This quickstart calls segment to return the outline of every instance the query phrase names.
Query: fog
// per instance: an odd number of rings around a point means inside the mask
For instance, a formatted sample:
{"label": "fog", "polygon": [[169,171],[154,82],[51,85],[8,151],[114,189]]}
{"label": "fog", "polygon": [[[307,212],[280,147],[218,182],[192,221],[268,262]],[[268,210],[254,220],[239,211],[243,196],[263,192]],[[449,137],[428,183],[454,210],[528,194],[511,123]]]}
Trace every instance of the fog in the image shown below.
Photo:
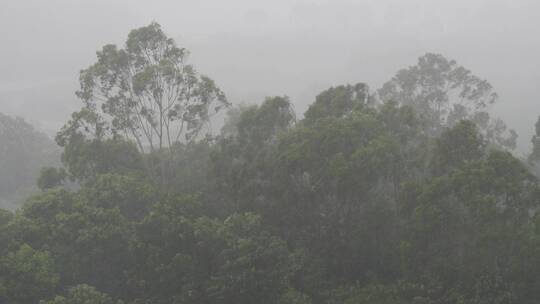
{"label": "fog", "polygon": [[414,64],[419,56],[427,52],[441,53],[490,81],[500,95],[500,100],[494,111],[519,133],[519,151],[527,150],[536,119],[540,113],[536,85],[540,75],[540,40],[537,33],[540,23],[540,2],[533,0],[461,0],[445,1],[423,0],[331,0],[272,0],[185,0],[175,1],[103,0],[84,1],[66,0],[1,0],[0,5],[0,36],[2,40],[0,51],[0,112],[23,117],[52,135],[80,105],[73,93],[78,87],[78,71],[95,61],[95,50],[107,43],[123,43],[129,30],[157,20],[168,35],[192,52],[191,59],[200,72],[213,78],[226,93],[231,103],[258,102],[267,95],[289,95],[301,114],[319,91],[336,84],[366,82],[374,90],[401,68]]}
{"label": "fog", "polygon": [[540,130],[537,82],[540,77],[540,0],[7,0],[0,0],[0,253],[0,303],[67,304],[173,303],[196,304],[468,303],[540,304]]}

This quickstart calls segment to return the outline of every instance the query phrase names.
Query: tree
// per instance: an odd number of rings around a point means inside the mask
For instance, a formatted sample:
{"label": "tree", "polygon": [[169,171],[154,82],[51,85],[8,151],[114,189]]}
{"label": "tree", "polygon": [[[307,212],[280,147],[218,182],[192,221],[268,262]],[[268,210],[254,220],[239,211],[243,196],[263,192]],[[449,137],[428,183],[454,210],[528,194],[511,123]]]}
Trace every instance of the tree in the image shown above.
{"label": "tree", "polygon": [[462,120],[467,119],[476,123],[483,134],[489,142],[503,147],[514,148],[517,135],[513,130],[508,130],[504,122],[498,119],[491,119],[487,112],[488,106],[496,102],[498,96],[489,82],[475,75],[464,67],[458,65],[456,61],[450,60],[439,54],[428,53],[418,59],[417,65],[398,71],[396,75],[378,90],[379,97],[384,101],[393,101],[413,107],[426,123],[426,131],[435,136],[441,133],[444,127],[451,127]]}
{"label": "tree", "polygon": [[465,163],[481,158],[484,154],[485,143],[482,135],[478,133],[476,125],[470,121],[465,120],[460,122],[452,128],[444,131],[439,138],[436,139],[436,144],[434,154],[433,165],[436,173],[440,174],[456,168]]}
{"label": "tree", "polygon": [[121,138],[111,139],[87,139],[82,136],[73,134],[68,141],[59,141],[60,145],[64,147],[61,159],[68,172],[71,179],[77,181],[82,182],[90,180],[101,174],[113,173],[126,174],[136,172],[142,172],[144,168],[143,157],[139,152],[134,144]]}
{"label": "tree", "polygon": [[[273,185],[260,195],[266,206],[260,211],[268,222],[280,229],[285,239],[316,253],[321,260],[325,278],[331,281],[339,277],[348,280],[366,280],[372,273],[390,275],[392,266],[396,259],[394,244],[396,229],[391,199],[397,192],[397,182],[404,172],[397,138],[385,129],[385,125],[372,110],[355,111],[344,117],[329,117],[306,123],[301,123],[281,138],[276,151],[275,174],[268,184]],[[385,261],[380,260],[384,255]]]}
{"label": "tree", "polygon": [[10,244],[13,241],[11,237],[8,232],[8,226],[11,221],[12,220],[14,215],[10,212],[6,210],[0,209],[0,243],[4,244],[3,245],[0,249],[0,256],[4,255],[9,250]]}
{"label": "tree", "polygon": [[188,303],[275,303],[286,290],[291,272],[291,255],[284,241],[268,232],[262,224],[259,216],[252,214],[233,214],[224,220],[209,218],[201,214],[200,204],[192,196],[164,201],[156,205],[141,224],[137,226],[137,266],[132,282],[139,298],[152,303],[169,303],[173,301]]}
{"label": "tree", "polygon": [[296,117],[290,101],[287,97],[269,97],[259,106],[253,106],[236,109],[229,118],[211,154],[211,176],[218,193],[216,200],[222,200],[224,196],[229,199],[228,204],[234,204],[233,212],[255,211],[258,200],[254,197],[268,185],[267,181],[275,165],[272,158],[272,154],[280,137],[287,133],[296,123]]}
{"label": "tree", "polygon": [[11,219],[12,219],[13,215],[12,213],[6,210],[0,209],[0,227],[3,227],[7,225]]}
{"label": "tree", "polygon": [[76,131],[94,138],[101,138],[105,136],[121,136],[136,142],[140,152],[145,152],[148,146],[152,152],[172,145],[176,142],[183,140],[192,141],[198,137],[212,115],[228,105],[225,96],[210,78],[199,75],[191,65],[187,64],[187,51],[177,46],[172,38],[168,38],[156,22],[134,30],[129,33],[124,49],[120,49],[114,45],[106,45],[97,54],[98,61],[88,68],[81,71],[80,80],[81,89],[76,94],[85,103],[80,115],[74,115],[73,120],[68,123],[59,134],[59,139],[69,139]]}
{"label": "tree", "polygon": [[59,277],[54,271],[54,265],[51,257],[48,252],[35,250],[28,245],[24,244],[17,251],[8,253],[5,257],[0,257],[0,300],[5,303],[21,304],[30,303],[36,303],[41,299],[47,298],[53,294],[58,283]]}
{"label": "tree", "polygon": [[[211,276],[208,291],[216,303],[275,303],[285,291],[289,284],[289,278],[292,273],[291,260],[291,255],[284,241],[278,237],[274,236],[261,225],[260,215],[248,214],[234,214],[227,218],[217,232],[219,237],[225,241],[223,247],[217,257],[218,266],[215,273]],[[198,229],[207,230],[204,226]]]}
{"label": "tree", "polygon": [[305,122],[320,119],[324,117],[342,117],[350,113],[355,110],[359,110],[363,106],[369,106],[371,99],[369,95],[369,87],[363,83],[359,83],[355,85],[345,85],[334,87],[324,91],[317,96],[315,101],[308,109],[305,114]]}
{"label": "tree", "polygon": [[538,267],[537,262],[525,257],[520,257],[522,250],[533,254],[536,240],[529,233],[538,208],[539,189],[537,180],[520,161],[507,152],[490,151],[478,159],[465,161],[458,167],[451,169],[447,175],[433,178],[420,185],[414,190],[408,189],[409,194],[405,194],[399,204],[405,208],[401,211],[404,219],[410,216],[403,242],[403,249],[405,277],[422,282],[439,281],[443,290],[458,290],[473,303],[522,303],[517,300],[517,287],[522,284],[530,289],[526,292],[534,295],[534,283],[518,279],[527,267]]}
{"label": "tree", "polygon": [[142,220],[147,214],[155,202],[159,200],[166,195],[160,195],[158,189],[144,177],[140,177],[136,175],[103,174],[98,176],[79,191],[79,197],[81,201],[90,206],[97,208],[102,208],[108,210],[118,209],[121,215],[127,219],[133,221]]}
{"label": "tree", "polygon": [[[43,301],[39,303],[43,304],[114,304],[115,302],[107,295],[98,291],[93,287],[85,284],[81,284],[74,287],[70,288],[66,296],[57,296],[53,299],[49,301]],[[119,304],[122,302],[117,302]]]}
{"label": "tree", "polygon": [[43,167],[40,172],[37,182],[38,187],[42,190],[45,190],[56,187],[61,186],[65,180],[67,176],[67,174],[64,169],[60,168],[48,167]]}
{"label": "tree", "polygon": [[535,133],[531,139],[532,145],[533,145],[531,154],[529,155],[528,160],[531,162],[536,163],[540,162],[540,117],[539,117],[535,125]]}
{"label": "tree", "polygon": [[[61,188],[55,188],[38,195],[27,201],[11,226],[13,238],[19,242],[27,243],[34,248],[41,250],[47,250],[55,260],[62,261],[55,266],[60,278],[60,283],[64,286],[72,286],[84,283],[89,284],[113,295],[123,295],[127,283],[126,270],[132,265],[129,245],[132,238],[131,226],[114,202],[104,202],[95,197],[99,204],[89,199],[84,197],[84,193],[73,193]],[[107,197],[108,193],[103,193],[103,197]]]}

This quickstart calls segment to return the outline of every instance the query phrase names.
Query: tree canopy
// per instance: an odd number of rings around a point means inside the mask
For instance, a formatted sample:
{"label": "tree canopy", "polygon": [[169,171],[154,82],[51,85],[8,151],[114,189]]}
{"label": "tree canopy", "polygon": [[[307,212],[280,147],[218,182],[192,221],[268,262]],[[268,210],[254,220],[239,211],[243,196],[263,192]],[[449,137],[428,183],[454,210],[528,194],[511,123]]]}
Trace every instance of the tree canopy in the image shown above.
{"label": "tree canopy", "polygon": [[192,141],[198,137],[212,115],[228,105],[225,95],[210,78],[198,74],[192,65],[187,63],[187,50],[178,47],[172,38],[168,38],[157,22],[131,31],[123,49],[111,44],[105,46],[97,54],[97,62],[80,73],[80,90],[76,93],[84,105],[81,111],[74,114],[72,119],[58,135],[58,141],[62,146],[83,135],[99,139],[106,137],[121,137],[134,140],[140,152],[160,150],[182,140]]}
{"label": "tree canopy", "polygon": [[490,118],[487,108],[498,100],[498,95],[488,81],[477,76],[454,60],[450,60],[440,54],[428,53],[419,58],[417,64],[397,72],[395,76],[378,90],[378,94],[383,101],[393,101],[413,107],[425,122],[427,132],[438,135],[446,127],[451,127],[460,121],[466,119],[474,122],[487,140],[496,145],[513,149],[516,143],[517,134],[512,130],[508,129],[502,120]]}

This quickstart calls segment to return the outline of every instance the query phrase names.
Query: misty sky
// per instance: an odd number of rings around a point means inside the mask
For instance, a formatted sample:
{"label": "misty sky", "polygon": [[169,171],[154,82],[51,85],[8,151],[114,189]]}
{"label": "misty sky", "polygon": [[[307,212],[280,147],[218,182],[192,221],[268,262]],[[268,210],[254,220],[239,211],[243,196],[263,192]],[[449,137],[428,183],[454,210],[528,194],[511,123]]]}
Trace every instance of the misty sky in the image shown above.
{"label": "misty sky", "polygon": [[374,90],[401,68],[414,64],[417,57],[427,52],[437,52],[454,59],[480,76],[489,80],[498,92],[501,98],[494,111],[520,134],[520,149],[527,149],[536,119],[540,113],[539,93],[536,89],[540,74],[540,1],[534,0],[246,0],[165,0],[159,1],[117,0],[0,0],[0,112],[21,116],[52,134],[80,104],[73,93],[77,88],[78,71],[95,61],[95,51],[107,43],[123,44],[130,29],[158,21],[167,34],[192,51],[191,60],[200,72],[214,78],[233,103],[255,103],[270,95],[289,95],[294,102],[297,111],[302,113],[320,91],[334,85],[349,83],[367,82]]}

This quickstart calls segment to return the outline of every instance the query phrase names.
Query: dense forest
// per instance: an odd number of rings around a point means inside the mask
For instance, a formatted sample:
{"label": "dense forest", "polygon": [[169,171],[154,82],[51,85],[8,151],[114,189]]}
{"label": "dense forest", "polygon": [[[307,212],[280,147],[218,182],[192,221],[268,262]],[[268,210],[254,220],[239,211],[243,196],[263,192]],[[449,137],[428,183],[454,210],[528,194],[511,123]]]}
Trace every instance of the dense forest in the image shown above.
{"label": "dense forest", "polygon": [[[166,36],[157,23],[131,31],[124,46],[107,45],[97,52],[97,62],[81,71],[79,97],[83,104],[58,133],[55,140],[62,150],[61,165],[43,168],[36,183],[42,191],[26,200],[17,212],[0,211],[0,303],[99,304],[125,303],[138,304],[202,303],[223,304],[325,304],[483,304],[538,303],[540,288],[540,186],[535,173],[540,156],[540,122],[536,127],[533,152],[525,159],[513,155],[517,134],[488,112],[498,97],[490,83],[441,54],[427,53],[416,64],[399,71],[377,91],[363,83],[336,86],[321,92],[301,118],[287,96],[269,97],[257,105],[238,105],[231,103],[213,80],[198,73],[188,62],[188,52]],[[219,132],[210,124],[219,118],[227,117]]]}

